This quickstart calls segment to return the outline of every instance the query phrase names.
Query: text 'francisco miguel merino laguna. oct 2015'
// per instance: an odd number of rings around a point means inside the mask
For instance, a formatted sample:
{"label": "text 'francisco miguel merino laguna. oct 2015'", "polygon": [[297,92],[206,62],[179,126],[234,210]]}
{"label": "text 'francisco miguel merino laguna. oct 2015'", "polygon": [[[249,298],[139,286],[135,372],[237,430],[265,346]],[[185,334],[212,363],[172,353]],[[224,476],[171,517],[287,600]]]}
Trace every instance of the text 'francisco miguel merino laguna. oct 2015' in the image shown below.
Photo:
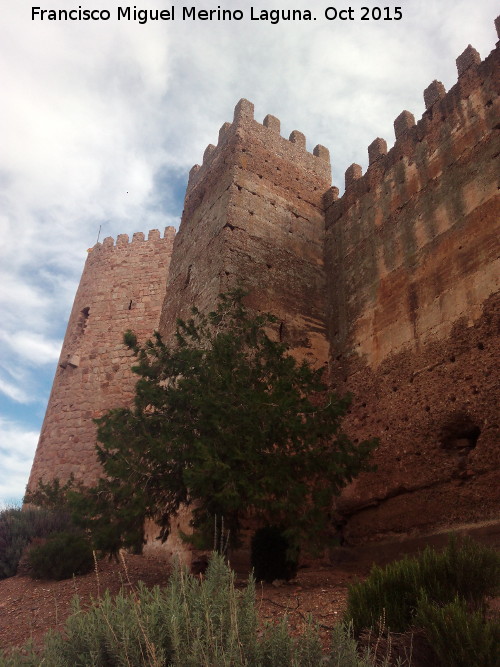
{"label": "text 'francisco miguel merino laguna. oct 2015'", "polygon": [[80,6],[73,9],[57,9],[37,7],[31,7],[31,20],[36,21],[107,21],[111,20],[136,22],[142,25],[154,21],[211,21],[215,22],[232,21],[266,21],[274,25],[284,21],[314,21],[318,20],[335,21],[400,21],[403,17],[402,8],[395,6],[372,7],[326,6],[322,10],[296,9],[274,9],[253,7],[242,9],[229,9],[218,7],[211,9],[200,9],[195,6],[173,6],[162,9],[149,9],[126,6],[117,6],[114,11],[106,9],[93,9]]}

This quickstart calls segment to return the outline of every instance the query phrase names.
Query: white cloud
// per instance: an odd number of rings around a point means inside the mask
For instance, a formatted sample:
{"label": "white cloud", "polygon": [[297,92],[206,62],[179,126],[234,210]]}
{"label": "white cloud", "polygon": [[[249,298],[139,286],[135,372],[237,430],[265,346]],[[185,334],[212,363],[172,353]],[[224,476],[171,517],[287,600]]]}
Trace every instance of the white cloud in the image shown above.
{"label": "white cloud", "polygon": [[28,331],[16,331],[14,337],[7,336],[4,332],[0,332],[0,340],[13,351],[19,357],[26,362],[29,362],[37,366],[52,363],[58,360],[62,343],[60,340],[50,340],[45,338],[39,334]]}
{"label": "white cloud", "polygon": [[24,494],[30,467],[38,439],[38,432],[31,430],[27,430],[17,423],[0,418],[0,505],[20,501]]}
{"label": "white cloud", "polygon": [[25,391],[18,386],[0,377],[0,392],[4,394],[13,401],[26,404],[31,402],[34,399],[28,395]]}

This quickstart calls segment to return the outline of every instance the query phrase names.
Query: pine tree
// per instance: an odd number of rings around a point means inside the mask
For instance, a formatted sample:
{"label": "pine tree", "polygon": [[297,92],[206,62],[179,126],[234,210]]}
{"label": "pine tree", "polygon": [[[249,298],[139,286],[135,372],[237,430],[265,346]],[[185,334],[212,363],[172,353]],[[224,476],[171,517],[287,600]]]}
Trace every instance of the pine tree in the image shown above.
{"label": "pine tree", "polygon": [[341,431],[341,421],[350,403],[350,397],[340,398],[329,391],[322,378],[323,371],[294,360],[284,343],[273,340],[271,331],[276,320],[271,315],[249,313],[243,303],[244,292],[237,290],[220,296],[217,309],[206,316],[194,308],[191,320],[178,320],[175,344],[166,345],[158,333],[141,348],[132,332],[125,333],[125,343],[133,349],[138,360],[133,369],[139,376],[133,408],[112,410],[97,421],[99,445],[96,449],[106,475],[87,497],[79,496],[79,513],[93,514],[91,522],[101,536],[101,548],[111,551],[123,543],[140,549],[144,517],[153,518],[161,528],[161,539],[167,539],[172,521],[182,505],[191,506],[193,531],[199,536],[212,529],[215,516],[230,531],[231,543],[236,545],[242,517],[251,515],[265,525],[282,525],[291,543],[306,539],[311,545],[325,539],[334,498],[360,471],[370,469],[368,458],[377,441],[369,440],[356,445]]}

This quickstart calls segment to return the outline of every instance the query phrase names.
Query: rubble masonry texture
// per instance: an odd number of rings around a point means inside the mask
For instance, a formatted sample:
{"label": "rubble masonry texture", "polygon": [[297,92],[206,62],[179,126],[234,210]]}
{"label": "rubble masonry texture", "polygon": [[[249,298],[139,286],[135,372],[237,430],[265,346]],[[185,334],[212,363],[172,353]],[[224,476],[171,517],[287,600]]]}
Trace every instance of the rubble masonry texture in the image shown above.
{"label": "rubble masonry texture", "polygon": [[500,151],[499,45],[483,62],[471,46],[457,59],[458,81],[448,93],[437,80],[424,91],[426,110],[418,124],[407,110],[395,120],[396,143],[389,151],[385,140],[377,137],[369,148],[369,167],[364,176],[358,164],[348,168],[344,196],[331,186],[329,153],[322,145],[308,153],[304,135],[295,130],[287,140],[279,135],[279,120],[268,115],[262,125],[254,120],[252,103],[240,100],[233,121],[222,126],[217,145],[206,148],[202,165],[191,170],[179,232],[169,228],[162,240],[155,231],[146,242],[141,235],[98,243],[90,252],[74,304],[29,483],[73,474],[86,483],[94,482],[100,471],[94,454],[95,430],[92,419],[110,408],[130,404],[134,386],[130,354],[121,342],[123,330],[133,329],[142,341],[158,328],[168,338],[178,317],[185,317],[193,304],[204,310],[213,306],[219,293],[241,283],[249,290],[249,306],[278,316],[276,334],[289,343],[295,356],[328,366],[330,382],[341,394],[349,390],[356,396],[344,427],[355,440],[378,435],[381,444],[374,458],[379,470],[361,475],[339,498],[337,522],[349,544],[433,530],[442,526],[498,518],[500,496],[499,461],[499,231],[498,158]]}
{"label": "rubble masonry texture", "polygon": [[130,404],[133,396],[136,379],[130,369],[132,362],[131,353],[123,343],[123,333],[128,329],[134,330],[143,343],[158,326],[159,316],[166,289],[166,281],[175,230],[168,227],[162,239],[158,230],[151,230],[146,241],[142,233],[135,234],[131,243],[126,235],[120,235],[115,243],[110,237],[95,245],[89,252],[70,317],[29,481],[28,488],[35,488],[40,478],[46,481],[54,478],[67,479],[72,472],[79,481],[90,485],[100,476],[100,466],[95,455],[96,429],[92,420],[110,409]]}

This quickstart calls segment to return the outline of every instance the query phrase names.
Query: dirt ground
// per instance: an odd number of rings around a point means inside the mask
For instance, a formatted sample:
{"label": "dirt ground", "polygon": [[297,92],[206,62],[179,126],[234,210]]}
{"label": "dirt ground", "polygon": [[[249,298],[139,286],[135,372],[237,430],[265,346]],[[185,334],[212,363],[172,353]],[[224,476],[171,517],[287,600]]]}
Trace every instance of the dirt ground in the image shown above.
{"label": "dirt ground", "polygon": [[[71,601],[77,594],[84,605],[101,596],[107,588],[113,595],[123,587],[129,590],[140,581],[149,586],[167,584],[170,570],[164,561],[140,556],[127,555],[125,559],[126,569],[122,563],[105,560],[98,561],[97,572],[58,582],[32,579],[28,576],[19,575],[0,581],[0,649],[23,645],[30,638],[39,646],[47,630],[52,629],[62,630],[66,618],[71,612]],[[256,604],[262,621],[269,621],[287,614],[291,631],[295,634],[303,629],[305,620],[310,614],[322,627],[325,635],[341,616],[345,608],[348,584],[360,574],[364,574],[365,568],[342,567],[315,563],[300,569],[294,582],[257,585]],[[238,579],[238,584],[244,585],[244,579]]]}
{"label": "dirt ground", "polygon": [[[436,534],[384,543],[366,545],[358,548],[339,548],[331,550],[328,559],[305,562],[299,569],[296,579],[287,583],[257,584],[256,603],[261,621],[274,621],[286,614],[292,634],[298,634],[303,630],[306,618],[310,615],[319,626],[326,647],[331,629],[341,617],[346,607],[348,585],[366,577],[373,563],[383,565],[408,553],[413,554],[428,545],[440,549],[449,541],[447,531]],[[102,596],[107,588],[114,595],[123,587],[130,591],[140,580],[148,586],[164,585],[169,581],[170,569],[164,560],[127,554],[123,563],[105,559],[98,561],[97,571],[68,580],[57,582],[32,579],[28,576],[19,575],[0,581],[0,649],[20,646],[30,639],[38,646],[42,644],[44,634],[50,629],[62,630],[66,618],[71,612],[71,602],[76,594],[84,605]],[[468,534],[493,547],[500,548],[500,522],[486,522],[478,526],[462,526],[461,534]],[[500,597],[491,601],[490,612],[496,616],[500,610]],[[414,664],[431,667],[431,661],[425,656],[421,659],[414,660]],[[243,586],[246,579],[239,574],[237,584]]]}

